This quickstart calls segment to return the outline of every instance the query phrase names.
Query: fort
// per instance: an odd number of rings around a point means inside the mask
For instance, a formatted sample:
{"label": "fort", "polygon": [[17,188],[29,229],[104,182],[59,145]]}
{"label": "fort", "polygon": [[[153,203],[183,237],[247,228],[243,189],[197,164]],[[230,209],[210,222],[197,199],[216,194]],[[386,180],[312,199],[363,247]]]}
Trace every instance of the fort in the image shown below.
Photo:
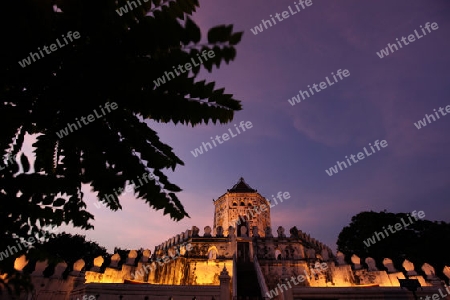
{"label": "fort", "polygon": [[[47,262],[38,262],[31,276],[35,289],[30,293],[23,293],[19,297],[9,298],[4,290],[0,299],[76,300],[92,296],[101,300],[163,299],[182,300],[204,300],[275,299],[280,300],[305,299],[415,299],[407,287],[420,286],[414,297],[425,297],[447,289],[444,281],[436,276],[434,268],[425,262],[419,269],[410,261],[404,260],[402,270],[397,270],[389,257],[378,263],[372,258],[365,258],[364,262],[354,254],[350,263],[345,262],[344,253],[334,252],[326,245],[293,226],[286,234],[284,227],[279,226],[274,236],[270,219],[270,202],[241,178],[234,186],[214,201],[214,214],[213,227],[205,226],[202,235],[196,226],[172,237],[156,246],[152,254],[150,250],[130,250],[125,262],[120,265],[121,257],[116,253],[110,257],[110,263],[104,265],[105,260],[101,256],[94,259],[93,267],[87,270],[83,260],[79,259],[66,279],[62,275],[69,265],[62,263],[58,264],[50,278],[43,275]],[[15,268],[21,271],[27,263],[23,255],[15,260]],[[267,209],[259,214],[251,215],[247,211],[263,204],[267,205]],[[241,223],[224,229],[224,225],[237,218],[243,218]],[[301,274],[302,281],[292,285],[288,282],[293,278],[298,278]],[[450,268],[446,267],[443,274],[450,274]],[[321,265],[321,272],[316,271],[317,265]],[[281,290],[277,296],[273,292]]]}

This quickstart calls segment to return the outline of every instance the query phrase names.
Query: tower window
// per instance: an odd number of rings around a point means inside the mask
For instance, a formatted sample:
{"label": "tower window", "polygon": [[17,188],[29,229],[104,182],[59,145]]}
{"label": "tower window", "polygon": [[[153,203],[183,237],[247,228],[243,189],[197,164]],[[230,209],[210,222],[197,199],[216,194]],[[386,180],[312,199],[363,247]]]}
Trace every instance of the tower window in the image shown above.
{"label": "tower window", "polygon": [[245,204],[242,200],[240,204],[241,206],[245,206]]}
{"label": "tower window", "polygon": [[237,203],[235,202],[233,202],[233,206],[237,206]]}

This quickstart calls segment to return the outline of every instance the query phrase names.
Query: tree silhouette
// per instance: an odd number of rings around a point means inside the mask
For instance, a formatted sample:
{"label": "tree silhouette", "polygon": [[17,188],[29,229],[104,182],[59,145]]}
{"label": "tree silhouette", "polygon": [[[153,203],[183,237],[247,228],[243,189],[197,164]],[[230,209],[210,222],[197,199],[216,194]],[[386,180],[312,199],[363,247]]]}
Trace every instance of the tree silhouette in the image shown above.
{"label": "tree silhouette", "polygon": [[[236,54],[234,46],[240,42],[242,32],[233,33],[233,25],[221,25],[209,29],[203,42],[200,29],[190,17],[199,5],[198,0],[116,0],[49,0],[35,1],[26,0],[4,2],[0,28],[5,47],[0,50],[0,98],[0,148],[2,155],[20,158],[18,164],[9,162],[0,172],[0,251],[19,240],[42,232],[43,227],[72,223],[75,228],[91,229],[93,216],[87,211],[81,184],[88,184],[100,199],[113,211],[121,208],[118,198],[127,184],[133,184],[136,197],[143,199],[152,209],[161,210],[175,221],[189,216],[176,194],[182,189],[169,181],[163,171],[183,164],[168,145],[161,142],[156,132],[149,127],[145,120],[188,125],[226,123],[232,120],[234,112],[241,109],[241,103],[221,88],[215,88],[215,83],[196,79],[201,69],[211,72],[213,68],[232,61]],[[33,167],[25,155],[20,155],[26,134],[35,135],[35,161]],[[0,261],[0,270],[12,272],[13,257]],[[166,82],[157,81],[166,75]],[[184,73],[178,67],[184,65]],[[142,177],[151,173],[151,178]]]}
{"label": "tree silhouette", "polygon": [[[407,259],[414,263],[415,268],[417,272],[422,273],[421,267],[425,263],[432,265],[435,269],[436,275],[443,279],[448,281],[442,272],[445,265],[450,265],[450,260],[447,258],[445,245],[450,244],[450,223],[433,221],[418,218],[418,220],[406,213],[375,212],[372,211],[368,212],[362,212],[352,217],[351,222],[348,226],[344,227],[338,237],[338,250],[346,254],[347,261],[350,262],[350,258],[354,253],[361,258],[361,261],[368,257],[374,258],[378,264],[379,269],[385,268],[381,263],[384,258],[391,258],[397,270],[403,270],[402,264],[405,259]],[[380,239],[374,239],[375,243],[368,246],[363,242],[370,238],[374,237],[375,232],[384,233],[384,238],[379,235]],[[392,227],[393,234],[388,226],[395,226],[396,222],[402,224],[402,229],[398,230]],[[404,226],[402,219],[408,226]],[[388,233],[388,235],[385,234],[385,228]]]}

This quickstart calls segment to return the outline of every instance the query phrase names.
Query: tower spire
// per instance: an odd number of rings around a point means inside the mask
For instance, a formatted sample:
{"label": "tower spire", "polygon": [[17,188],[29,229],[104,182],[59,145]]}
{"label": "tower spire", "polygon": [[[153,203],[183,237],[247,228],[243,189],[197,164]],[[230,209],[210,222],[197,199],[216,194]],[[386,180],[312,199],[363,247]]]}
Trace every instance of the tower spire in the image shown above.
{"label": "tower spire", "polygon": [[230,189],[226,190],[229,192],[236,193],[244,193],[248,192],[250,193],[257,192],[257,190],[250,187],[245,181],[243,177],[240,177],[238,182]]}

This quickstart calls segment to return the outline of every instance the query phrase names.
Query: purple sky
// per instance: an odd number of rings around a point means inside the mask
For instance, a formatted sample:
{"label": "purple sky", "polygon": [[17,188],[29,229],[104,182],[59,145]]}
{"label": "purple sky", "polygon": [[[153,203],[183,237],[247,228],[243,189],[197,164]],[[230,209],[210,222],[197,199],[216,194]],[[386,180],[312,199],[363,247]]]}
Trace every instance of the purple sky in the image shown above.
{"label": "purple sky", "polygon": [[[201,1],[201,7],[193,18],[204,29],[221,24],[234,24],[234,31],[245,31],[234,62],[201,75],[242,101],[243,110],[235,114],[235,120],[229,124],[189,127],[180,125],[148,123],[186,164],[172,173],[168,171],[169,178],[183,189],[178,195],[191,217],[177,223],[129,194],[122,196],[123,211],[112,212],[104,208],[97,209],[93,204],[95,197],[88,194],[88,208],[95,216],[95,231],[68,230],[73,233],[81,233],[111,251],[115,246],[132,249],[143,247],[153,250],[156,245],[196,224],[203,231],[204,226],[213,225],[213,198],[217,199],[243,175],[247,183],[267,198],[280,191],[291,193],[291,199],[272,208],[272,227],[284,226],[287,232],[293,225],[335,249],[338,233],[349,223],[352,216],[366,210],[398,212],[425,210],[426,219],[450,221],[449,181],[450,175],[449,144],[450,116],[444,116],[419,130],[413,124],[436,109],[450,105],[450,42],[449,1],[377,0],[314,1],[311,6],[254,36],[250,30],[272,15],[294,7],[293,1]],[[287,101],[309,85],[318,84],[339,69],[348,69],[351,75],[292,107]],[[250,121],[254,127],[195,158],[190,152],[214,136],[225,133],[241,121]],[[356,154],[376,140],[387,140],[388,146],[332,176],[327,175],[326,170],[351,154]],[[412,34],[427,22],[436,22],[439,28],[382,59],[376,53],[397,39]]]}

